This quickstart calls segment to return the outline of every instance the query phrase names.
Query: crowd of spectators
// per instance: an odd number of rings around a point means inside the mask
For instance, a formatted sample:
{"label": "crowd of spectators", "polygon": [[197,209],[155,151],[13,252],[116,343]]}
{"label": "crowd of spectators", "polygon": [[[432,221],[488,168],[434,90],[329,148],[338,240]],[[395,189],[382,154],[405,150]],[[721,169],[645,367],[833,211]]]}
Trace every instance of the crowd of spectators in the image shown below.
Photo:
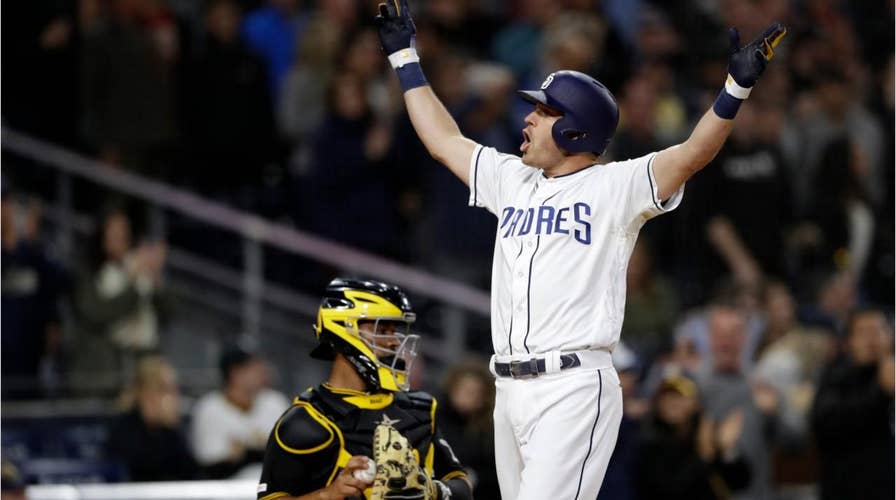
{"label": "crowd of spectators", "polygon": [[[806,499],[893,498],[894,111],[893,2],[818,0],[660,1],[654,0],[432,0],[415,2],[419,51],[430,83],[468,137],[513,154],[528,107],[512,91],[535,86],[556,69],[584,70],[605,82],[619,100],[621,122],[606,159],[633,158],[677,143],[712,102],[725,77],[727,25],[749,40],[774,20],[790,30],[766,74],[738,115],[733,134],[717,158],[688,183],[680,209],[646,225],[630,262],[623,342],[614,354],[626,398],[622,428],[601,499],[667,498]],[[350,0],[43,0],[5,4],[3,20],[3,124],[94,157],[113,168],[128,169],[295,227],[487,288],[495,226],[490,214],[466,207],[466,188],[425,153],[402,109],[401,91],[382,55],[371,18],[376,3]],[[133,373],[126,410],[114,432],[142,439],[157,461],[169,467],[163,472],[132,470],[132,478],[225,477],[258,459],[262,423],[287,402],[267,392],[263,364],[244,350],[231,350],[222,359],[223,388],[197,403],[190,430],[180,424],[175,369],[156,355],[170,310],[161,277],[168,245],[198,248],[213,258],[232,251],[195,231],[170,232],[167,243],[140,238],[138,220],[102,196],[74,196],[77,207],[98,212],[96,247],[83,251],[84,263],[56,262],[39,242],[41,203],[9,193],[6,182],[40,192],[40,180],[14,165],[4,170],[2,219],[3,400],[57,395],[62,375],[75,395],[110,373]],[[492,394],[487,375],[474,362],[448,372],[441,415],[463,461],[478,469],[478,498],[496,498],[490,443]],[[330,275],[283,258],[268,260],[269,278],[317,294]],[[76,339],[62,339],[60,300],[69,297]],[[469,331],[468,346],[487,354],[487,332]],[[220,450],[205,449],[195,441],[210,432],[219,438]],[[126,461],[135,449],[113,448]],[[163,438],[171,447],[153,448]]]}

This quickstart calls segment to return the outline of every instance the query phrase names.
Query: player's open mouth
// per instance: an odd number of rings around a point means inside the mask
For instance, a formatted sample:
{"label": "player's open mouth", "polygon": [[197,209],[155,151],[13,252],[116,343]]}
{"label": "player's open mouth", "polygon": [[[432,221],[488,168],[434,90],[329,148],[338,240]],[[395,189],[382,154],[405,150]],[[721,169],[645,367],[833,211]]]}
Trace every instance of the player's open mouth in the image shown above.
{"label": "player's open mouth", "polygon": [[526,129],[522,130],[523,138],[524,139],[519,149],[521,152],[525,153],[529,147],[531,143],[530,138],[528,133]]}

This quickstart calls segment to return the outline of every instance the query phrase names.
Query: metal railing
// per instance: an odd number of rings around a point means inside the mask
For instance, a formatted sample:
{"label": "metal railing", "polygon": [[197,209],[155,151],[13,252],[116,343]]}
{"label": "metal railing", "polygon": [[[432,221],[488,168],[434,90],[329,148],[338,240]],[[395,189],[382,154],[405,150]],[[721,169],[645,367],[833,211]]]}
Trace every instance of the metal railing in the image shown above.
{"label": "metal railing", "polygon": [[[213,226],[237,233],[242,236],[249,246],[254,248],[263,243],[288,252],[351,271],[362,272],[388,280],[419,294],[484,315],[489,315],[489,294],[465,284],[349,247],[224,205],[207,200],[197,195],[121,169],[115,169],[52,144],[14,131],[4,127],[0,139],[3,148],[22,156],[50,166],[68,174],[76,175],[95,183],[140,199],[152,205],[175,211]],[[254,249],[246,258],[246,267],[251,271],[253,257]],[[71,193],[71,188],[59,191]]]}
{"label": "metal railing", "polygon": [[[242,331],[257,335],[260,326],[264,300],[309,315],[316,307],[316,300],[264,281],[264,245],[344,270],[379,278],[399,285],[410,292],[482,317],[489,315],[489,293],[463,283],[355,249],[282,224],[278,224],[149,178],[121,169],[113,168],[52,144],[3,127],[0,142],[3,149],[41,165],[49,166],[58,172],[57,191],[59,238],[58,245],[64,254],[70,254],[75,231],[84,229],[85,222],[72,209],[74,196],[72,182],[74,176],[145,202],[151,207],[153,236],[163,237],[166,229],[165,210],[171,211],[233,233],[242,240],[243,267],[238,271],[224,268],[176,249],[170,252],[171,264],[202,274],[204,278],[228,286],[240,283]],[[459,358],[465,354],[463,331],[444,331],[442,342],[430,344],[427,350],[446,360]]]}

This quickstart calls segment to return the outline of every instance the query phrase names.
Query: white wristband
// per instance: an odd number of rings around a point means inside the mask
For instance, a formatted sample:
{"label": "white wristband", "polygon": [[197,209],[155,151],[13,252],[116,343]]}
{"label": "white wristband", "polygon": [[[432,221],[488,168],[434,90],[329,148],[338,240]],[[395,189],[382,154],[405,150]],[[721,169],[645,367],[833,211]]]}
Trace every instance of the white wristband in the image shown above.
{"label": "white wristband", "polygon": [[395,52],[388,56],[389,61],[394,69],[398,69],[407,64],[418,62],[420,59],[414,47],[410,47]]}
{"label": "white wristband", "polygon": [[725,85],[725,89],[728,94],[738,99],[743,100],[747,99],[751,93],[752,87],[747,88],[739,86],[731,75],[729,74],[726,80]]}

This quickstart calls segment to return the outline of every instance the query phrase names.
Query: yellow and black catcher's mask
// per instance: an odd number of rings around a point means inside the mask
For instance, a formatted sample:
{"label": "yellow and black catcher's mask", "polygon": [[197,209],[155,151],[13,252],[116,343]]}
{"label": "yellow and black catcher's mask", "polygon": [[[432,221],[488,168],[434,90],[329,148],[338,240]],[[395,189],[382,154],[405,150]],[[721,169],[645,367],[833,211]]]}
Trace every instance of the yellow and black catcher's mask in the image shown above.
{"label": "yellow and black catcher's mask", "polygon": [[417,354],[419,335],[411,334],[410,327],[416,318],[408,299],[400,288],[379,281],[341,278],[335,278],[328,286],[320,305],[314,331],[319,343],[311,353],[312,358],[332,360],[337,352],[345,356],[365,381],[370,391],[400,391],[409,389],[409,374]]}

